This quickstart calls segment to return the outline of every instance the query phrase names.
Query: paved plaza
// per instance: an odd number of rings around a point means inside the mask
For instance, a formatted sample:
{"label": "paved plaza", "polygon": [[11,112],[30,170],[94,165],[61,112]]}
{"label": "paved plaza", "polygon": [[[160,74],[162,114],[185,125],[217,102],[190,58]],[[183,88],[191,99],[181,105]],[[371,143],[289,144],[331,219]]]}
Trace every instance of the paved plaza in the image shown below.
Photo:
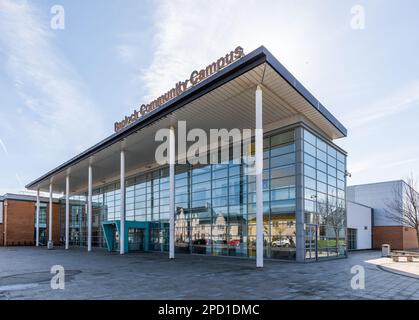
{"label": "paved plaza", "polygon": [[[0,247],[0,299],[419,299],[419,262],[401,262],[394,266],[389,258],[381,258],[378,251],[370,251],[351,253],[349,258],[315,263],[302,264],[273,261],[265,261],[265,269],[255,269],[255,260],[192,255],[178,255],[174,262],[168,259],[167,254],[151,253],[132,253],[122,256],[99,249],[89,253],[79,248],[72,248],[67,251],[59,248],[49,251],[45,248],[25,247]],[[66,274],[65,290],[52,290],[50,284],[51,277],[50,270],[53,265],[63,265]],[[355,265],[362,265],[365,271],[365,289],[355,290],[351,288],[351,268]],[[392,273],[392,268],[401,270]]]}

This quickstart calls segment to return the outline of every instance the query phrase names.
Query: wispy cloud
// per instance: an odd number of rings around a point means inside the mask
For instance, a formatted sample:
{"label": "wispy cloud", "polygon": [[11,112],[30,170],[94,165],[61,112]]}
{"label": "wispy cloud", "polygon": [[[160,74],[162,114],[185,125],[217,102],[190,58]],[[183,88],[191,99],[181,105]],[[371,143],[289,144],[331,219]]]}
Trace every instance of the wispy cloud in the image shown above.
{"label": "wispy cloud", "polygon": [[24,185],[25,184],[23,184],[19,174],[17,173],[16,172],[15,176],[20,189],[22,189],[23,191]]}
{"label": "wispy cloud", "polygon": [[381,152],[373,152],[368,155],[363,155],[362,159],[353,161],[349,158],[348,167],[348,171],[352,174],[353,178],[358,179],[363,176],[374,176],[374,179],[380,179],[381,176],[392,176],[392,174],[397,174],[392,178],[402,178],[403,174],[402,173],[412,171],[419,163],[419,154],[415,145],[409,148],[403,148],[388,150]]}
{"label": "wispy cloud", "polygon": [[[219,1],[200,1],[185,0],[181,1],[154,1],[155,10],[153,22],[153,59],[148,67],[142,71],[142,81],[150,98],[154,97],[177,81],[189,76],[190,72],[196,68],[205,67],[204,63],[209,62],[239,45],[243,46],[246,53],[262,45],[266,46],[280,58],[283,63],[292,68],[304,68],[301,62],[307,62],[305,55],[311,45],[311,38],[307,36],[307,30],[313,30],[319,26],[319,22],[315,20],[314,13],[322,9],[308,3],[310,10],[302,10],[292,2],[266,1],[261,6],[260,1],[252,0],[243,2],[239,0]],[[318,38],[317,43],[323,40]]]}
{"label": "wispy cloud", "polygon": [[6,147],[6,146],[1,138],[0,139],[0,145],[6,155],[9,155],[9,153]]}
{"label": "wispy cloud", "polygon": [[347,117],[345,121],[348,125],[350,129],[358,128],[381,119],[389,117],[405,111],[410,108],[414,107],[419,108],[419,81],[415,81],[395,90],[395,91],[383,97],[370,105],[363,106],[360,112],[355,112]]}
{"label": "wispy cloud", "polygon": [[141,35],[130,33],[122,33],[117,38],[117,43],[115,46],[115,51],[118,59],[123,63],[137,71],[140,64],[143,58],[144,47],[143,46],[146,41]]}
{"label": "wispy cloud", "polygon": [[368,172],[374,170],[383,170],[412,164],[419,161],[419,157],[407,158],[399,161],[397,157],[392,157],[388,155],[384,155],[369,157],[364,160],[353,163],[349,165],[348,169],[352,175],[361,175]]}
{"label": "wispy cloud", "polygon": [[414,158],[410,158],[401,160],[388,163],[381,165],[380,168],[386,169],[405,165],[414,163],[419,162],[419,157],[412,157]]}
{"label": "wispy cloud", "polygon": [[64,56],[55,45],[57,33],[50,29],[48,16],[49,12],[40,12],[33,3],[22,1],[0,0],[0,53],[4,58],[5,66],[9,76],[15,84],[15,90],[21,98],[24,107],[18,120],[23,129],[24,139],[37,145],[44,154],[54,152],[63,148],[66,141],[65,150],[77,152],[86,147],[103,135],[103,123],[102,118],[88,94],[83,82]]}
{"label": "wispy cloud", "polygon": [[[12,150],[6,148],[4,142],[0,139],[0,147],[9,156],[2,159],[2,165],[12,169],[0,171],[1,187],[4,192],[20,192],[26,183],[47,170],[93,144],[104,135],[103,120],[101,113],[90,98],[85,84],[57,44],[61,31],[50,30],[50,15],[49,8],[36,3],[22,0],[0,0],[0,68],[5,71],[2,75],[3,79],[12,84],[13,91],[11,95],[13,104],[2,105],[1,114],[11,120],[5,127],[0,128],[0,135],[8,137],[9,145],[14,145]],[[31,162],[24,158],[30,154]]]}

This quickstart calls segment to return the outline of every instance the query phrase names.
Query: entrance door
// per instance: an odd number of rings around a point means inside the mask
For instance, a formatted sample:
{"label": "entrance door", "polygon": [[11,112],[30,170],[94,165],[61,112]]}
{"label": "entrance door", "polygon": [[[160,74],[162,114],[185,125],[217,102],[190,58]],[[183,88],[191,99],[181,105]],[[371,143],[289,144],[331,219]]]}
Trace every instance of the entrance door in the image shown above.
{"label": "entrance door", "polygon": [[348,250],[356,250],[357,248],[357,229],[352,228],[348,228],[347,231],[348,246]]}
{"label": "entrance door", "polygon": [[39,228],[39,243],[42,247],[43,246],[47,245],[47,235],[46,228]]}
{"label": "entrance door", "polygon": [[140,228],[129,228],[128,231],[128,250],[131,251],[144,251],[144,229]]}
{"label": "entrance door", "polygon": [[113,242],[112,251],[119,251],[119,234],[117,229],[116,226],[113,226],[113,233],[112,231],[113,237]]}
{"label": "entrance door", "polygon": [[306,260],[317,260],[317,225],[313,224],[307,224],[305,227],[305,256]]}

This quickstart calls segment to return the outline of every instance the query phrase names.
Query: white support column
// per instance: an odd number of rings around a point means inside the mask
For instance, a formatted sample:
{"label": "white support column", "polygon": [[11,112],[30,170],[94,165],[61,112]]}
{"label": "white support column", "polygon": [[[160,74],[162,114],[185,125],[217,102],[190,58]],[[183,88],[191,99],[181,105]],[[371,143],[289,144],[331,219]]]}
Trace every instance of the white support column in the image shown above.
{"label": "white support column", "polygon": [[120,238],[119,236],[120,242],[120,253],[121,255],[125,253],[125,219],[126,215],[125,186],[125,152],[122,150],[120,153]]}
{"label": "white support column", "polygon": [[66,177],[66,187],[65,206],[65,249],[68,250],[69,248],[69,203],[70,183],[70,178],[68,174]]}
{"label": "white support column", "polygon": [[304,197],[304,161],[303,157],[304,153],[304,145],[303,128],[298,126],[295,130],[295,141],[296,163],[296,189],[295,193],[296,201],[296,211],[295,215],[296,219],[296,262],[305,262],[305,228],[304,205],[305,200]]}
{"label": "white support column", "polygon": [[92,249],[92,167],[93,166],[89,165],[88,170],[88,211],[88,227],[87,244],[89,253]]}
{"label": "white support column", "polygon": [[39,244],[39,225],[40,207],[40,192],[38,188],[37,190],[37,194],[36,211],[36,245],[38,248]]}
{"label": "white support column", "polygon": [[170,210],[169,217],[169,259],[175,259],[175,197],[174,193],[175,191],[174,187],[175,187],[174,181],[175,177],[175,163],[176,159],[175,146],[175,132],[173,127],[171,127],[169,137],[169,212]]}
{"label": "white support column", "polygon": [[48,227],[49,233],[47,249],[52,249],[53,247],[52,235],[53,221],[52,213],[53,211],[53,200],[52,202],[53,196],[52,187],[52,183],[50,183],[49,188],[49,223]]}
{"label": "white support column", "polygon": [[255,116],[256,120],[255,127],[255,156],[256,178],[256,267],[261,268],[263,267],[263,248],[264,244],[263,239],[263,173],[263,121],[262,116],[263,112],[262,105],[262,90],[259,85],[256,90],[255,101]]}

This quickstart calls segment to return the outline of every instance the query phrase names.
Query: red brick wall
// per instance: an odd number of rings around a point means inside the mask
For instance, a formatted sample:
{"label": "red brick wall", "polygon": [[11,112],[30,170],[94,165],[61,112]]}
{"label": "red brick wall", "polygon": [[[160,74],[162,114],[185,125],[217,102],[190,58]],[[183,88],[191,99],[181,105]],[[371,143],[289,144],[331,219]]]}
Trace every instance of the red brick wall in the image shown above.
{"label": "red brick wall", "polygon": [[381,249],[382,244],[389,244],[392,249],[396,249],[403,250],[403,228],[400,226],[374,226],[372,232],[373,230],[373,249]]}
{"label": "red brick wall", "polygon": [[[34,245],[35,239],[34,240],[35,220],[35,213],[36,203],[28,201],[8,200],[4,210],[5,216],[5,230],[4,243],[9,246],[18,245]],[[53,240],[55,244],[59,244],[59,204],[53,204]],[[48,210],[47,208],[47,235],[48,233]]]}
{"label": "red brick wall", "polygon": [[418,247],[416,236],[416,232],[413,228],[409,228],[400,226],[377,226],[373,228],[373,249],[381,249],[381,244],[390,244],[391,249],[404,250],[415,248],[419,248]]}
{"label": "red brick wall", "polygon": [[58,204],[53,204],[53,229],[52,234],[54,245],[60,245],[60,205]]}
{"label": "red brick wall", "polygon": [[34,216],[35,208],[34,203],[30,202],[21,201],[7,200],[5,202],[6,224],[6,230],[5,239],[6,245],[29,245],[33,244],[34,238]]}
{"label": "red brick wall", "polygon": [[[52,239],[55,246],[60,245],[60,213],[59,215],[60,206],[57,204],[53,204],[53,209],[52,216],[53,222],[52,235]],[[48,241],[49,229],[49,205],[47,205],[46,217],[46,221],[47,225],[46,232],[47,239]]]}
{"label": "red brick wall", "polygon": [[2,224],[4,223],[0,224],[0,246],[4,246],[4,237],[3,239],[4,233],[4,224]]}
{"label": "red brick wall", "polygon": [[416,234],[416,230],[413,228],[403,228],[403,243],[404,249],[414,249],[418,248],[417,238]]}

